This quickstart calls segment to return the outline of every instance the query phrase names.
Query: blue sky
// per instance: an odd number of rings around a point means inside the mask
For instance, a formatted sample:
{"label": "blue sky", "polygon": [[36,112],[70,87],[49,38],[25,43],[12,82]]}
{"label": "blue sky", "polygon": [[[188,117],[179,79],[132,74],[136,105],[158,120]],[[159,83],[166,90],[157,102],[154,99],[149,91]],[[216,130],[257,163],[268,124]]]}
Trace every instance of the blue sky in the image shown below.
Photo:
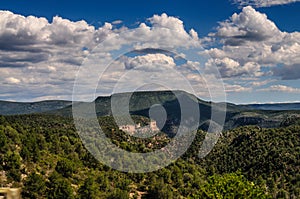
{"label": "blue sky", "polygon": [[[0,100],[31,101],[49,99],[72,99],[72,89],[76,73],[85,59],[99,43],[92,40],[99,37],[102,42],[107,36],[118,34],[123,31],[134,30],[143,23],[148,27],[172,28],[179,31],[178,35],[170,35],[153,31],[149,34],[157,34],[164,35],[169,38],[178,36],[178,45],[183,45],[189,43],[192,37],[205,48],[210,57],[200,70],[211,71],[210,67],[217,67],[224,83],[228,102],[245,103],[285,102],[300,101],[300,29],[300,2],[290,3],[294,0],[273,0],[267,5],[258,0],[248,2],[236,0],[230,1],[222,1],[218,0],[204,1],[154,0],[146,3],[142,1],[65,1],[49,0],[43,1],[32,0],[22,1],[12,0],[0,2],[0,24],[3,28],[0,32],[0,80],[1,83]],[[154,63],[162,67],[169,67],[175,64],[174,58],[157,52],[149,56],[144,54],[139,56],[123,58],[126,62],[131,61],[130,69],[135,69],[137,63],[148,66]],[[112,81],[118,77],[112,75],[123,70],[128,70],[126,63],[124,68],[116,67],[105,72],[111,79],[105,79],[103,87],[109,88]],[[110,94],[110,89],[102,89],[99,84],[99,94]],[[142,71],[146,74],[154,70],[144,67]],[[209,96],[202,93],[200,97],[209,100]],[[189,77],[194,73],[183,72]],[[148,35],[142,35],[147,41]],[[186,64],[181,67],[191,67]],[[28,17],[33,15],[35,19]],[[176,48],[180,46],[171,46]]]}

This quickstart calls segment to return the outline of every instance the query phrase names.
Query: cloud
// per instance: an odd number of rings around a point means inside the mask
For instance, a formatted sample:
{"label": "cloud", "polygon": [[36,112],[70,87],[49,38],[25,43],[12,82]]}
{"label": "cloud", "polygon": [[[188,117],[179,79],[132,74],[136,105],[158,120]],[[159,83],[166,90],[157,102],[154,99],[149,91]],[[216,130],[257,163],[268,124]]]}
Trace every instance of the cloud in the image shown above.
{"label": "cloud", "polygon": [[228,92],[248,92],[252,91],[252,88],[248,87],[245,87],[241,85],[230,84],[226,84],[224,85],[225,87],[225,91]]}
{"label": "cloud", "polygon": [[187,34],[184,28],[183,21],[175,17],[169,16],[165,13],[164,13],[160,15],[155,15],[152,17],[148,19],[152,25],[153,27],[157,27],[168,28],[172,30],[175,30],[179,32],[183,35]]}
{"label": "cloud", "polygon": [[[77,71],[84,62],[86,57],[89,57],[88,69],[83,87],[88,88],[85,92],[93,90],[91,82],[99,80],[99,74],[103,73],[98,91],[102,94],[110,94],[117,83],[122,84],[125,90],[136,88],[145,83],[152,88],[151,81],[163,85],[164,81],[168,81],[167,86],[176,89],[183,89],[182,85],[192,84],[199,87],[198,93],[204,96],[209,96],[209,91],[220,89],[214,87],[215,75],[206,72],[214,72],[213,68],[217,67],[221,75],[225,80],[225,87],[227,92],[247,92],[252,91],[251,86],[259,87],[272,82],[267,80],[261,81],[261,75],[265,78],[299,79],[300,49],[300,32],[289,33],[279,30],[275,24],[265,15],[248,6],[242,9],[241,13],[232,15],[228,20],[220,23],[215,33],[211,33],[208,37],[200,38],[194,29],[186,30],[183,23],[180,19],[166,14],[154,15],[148,19],[146,23],[140,23],[138,27],[130,29],[124,26],[117,26],[118,22],[106,23],[97,29],[84,21],[72,21],[56,16],[50,21],[40,17],[18,15],[8,11],[0,11],[0,57],[0,79],[1,87],[0,98],[13,100],[18,99],[27,101],[57,97],[64,99],[71,99],[72,90]],[[183,63],[186,55],[180,54],[181,59],[176,54],[176,48],[183,48],[187,49],[200,46],[204,40],[214,47],[201,53],[212,56],[206,64],[190,61]],[[123,44],[130,44],[137,40],[130,55],[126,55],[117,60],[113,60],[114,55],[110,51],[119,50]],[[202,72],[200,76],[196,73],[198,69]],[[270,87],[270,89],[279,89],[279,87]],[[110,63],[108,69],[106,63]],[[104,48],[94,48],[100,46]]]}
{"label": "cloud", "polygon": [[261,89],[258,91],[267,92],[279,92],[294,93],[300,93],[300,89],[299,88],[295,88],[283,85],[273,85],[267,88]]}
{"label": "cloud", "polygon": [[146,70],[144,71],[151,70],[158,70],[160,71],[168,69],[172,69],[176,65],[173,58],[164,54],[156,53],[158,54],[149,54],[141,56],[137,56],[133,58],[128,58],[128,59],[125,63],[125,68],[129,70],[131,69]]}
{"label": "cloud", "polygon": [[142,22],[137,29],[132,29],[132,31],[127,34],[125,39],[128,41],[135,40],[139,40],[144,44],[136,48],[158,48],[173,49],[179,47],[185,47],[187,48],[193,46],[198,46],[202,43],[200,42],[197,33],[192,29],[187,32],[184,27],[183,21],[177,18],[168,15],[164,13],[160,15],[155,15],[149,18],[150,25],[149,26]]}
{"label": "cloud", "polygon": [[84,21],[80,21],[74,22],[57,16],[53,17],[52,22],[48,22],[48,20],[41,17],[27,16],[27,17],[15,14],[9,11],[0,11],[0,26],[2,27],[0,31],[0,52],[1,60],[0,67],[15,67],[24,68],[39,64],[39,67],[48,67],[43,65],[55,63],[51,65],[65,64],[72,65],[80,65],[85,55],[83,48],[92,48],[98,44],[96,43],[108,35],[106,34],[112,30],[108,23],[97,29],[94,27],[89,25]]}
{"label": "cloud", "polygon": [[112,22],[113,25],[117,25],[123,23],[123,21],[121,20],[116,20]]}
{"label": "cloud", "polygon": [[221,22],[217,32],[215,36],[222,38],[224,38],[223,42],[227,45],[236,46],[244,43],[248,41],[253,42],[257,41],[257,42],[266,40],[274,38],[274,35],[279,37],[281,33],[276,26],[272,21],[268,20],[266,15],[258,12],[251,7],[249,6],[244,8],[240,14],[233,14],[230,19],[224,22]]}
{"label": "cloud", "polygon": [[250,5],[256,7],[268,7],[272,6],[288,4],[292,3],[299,2],[300,0],[233,0],[233,2],[240,5],[241,6],[245,6]]}
{"label": "cloud", "polygon": [[[211,33],[212,40],[216,41],[219,47],[220,48],[212,48],[206,51],[214,60],[223,60],[221,63],[225,69],[224,76],[229,77],[235,77],[241,72],[247,72],[250,76],[265,75],[274,75],[282,78],[283,79],[297,79],[300,77],[296,74],[292,74],[291,72],[295,72],[295,66],[300,64],[300,32],[291,32],[291,33],[280,31],[275,24],[266,15],[259,12],[249,6],[242,8],[241,13],[232,15],[228,20],[221,22],[215,33]],[[228,72],[229,67],[228,62],[230,59],[235,61],[235,67],[236,73],[232,72]],[[266,72],[262,73],[259,71],[263,67]],[[249,62],[252,66],[249,68]],[[227,64],[223,63],[227,60]]]}
{"label": "cloud", "polygon": [[232,59],[225,57],[226,58],[218,59],[209,59],[205,66],[206,66],[207,70],[209,71],[210,68],[216,66],[218,69],[222,77],[225,78],[238,77],[252,75],[258,76],[261,75],[260,68],[260,66],[256,63],[252,62],[248,62],[246,63],[242,66],[236,61]]}
{"label": "cloud", "polygon": [[271,80],[269,79],[263,81],[259,79],[258,79],[253,82],[251,82],[251,86],[254,87],[260,87],[270,83],[274,81],[275,80]]}
{"label": "cloud", "polygon": [[[110,23],[106,22],[103,26],[96,28],[83,20],[79,21],[72,21],[56,16],[50,21],[43,17],[27,16],[18,15],[8,11],[0,11],[0,54],[1,58],[0,63],[0,77],[1,89],[0,96],[4,99],[21,99],[25,100],[36,99],[43,99],[47,96],[59,96],[71,98],[72,90],[77,71],[87,56],[98,61],[97,63],[89,67],[94,73],[105,70],[105,64],[112,59],[109,51],[114,50],[119,50],[122,45],[138,40],[138,42],[133,50],[145,48],[153,48],[157,47],[165,49],[171,49],[182,47],[199,46],[201,42],[198,37],[198,34],[192,29],[186,31],[182,21],[176,17],[168,16],[167,14],[155,15],[147,19],[148,23],[141,23],[138,28],[130,29],[124,26],[114,26],[123,22],[119,20]],[[127,70],[130,68],[139,69],[143,71],[150,70],[160,70],[165,67],[172,67],[176,65],[174,59],[164,51],[153,52],[148,55],[142,55],[147,52],[141,52],[141,56],[128,59],[127,66]],[[118,78],[126,69],[123,62],[118,64],[107,71],[115,75],[105,77],[103,89],[109,91]],[[94,48],[100,44],[105,48],[97,49]],[[89,87],[91,78],[85,83]],[[139,65],[144,65],[144,68],[139,68]],[[100,78],[94,74],[95,79]],[[122,33],[123,38],[119,37]]]}
{"label": "cloud", "polygon": [[19,79],[12,77],[8,77],[10,78],[6,78],[5,81],[9,84],[19,84],[21,81]]}
{"label": "cloud", "polygon": [[[25,17],[8,11],[0,11],[0,23],[1,27],[0,34],[0,49],[8,50],[12,50],[27,51],[33,48],[35,49],[39,47],[50,47],[51,45],[66,46],[76,46],[80,45],[84,46],[89,44],[91,42],[92,36],[96,31],[101,31],[102,29],[95,30],[94,27],[89,25],[84,21],[73,22],[62,18],[57,16],[53,17],[52,23],[49,23],[47,19],[43,18],[39,18],[32,16]],[[47,52],[51,49],[44,48],[46,49],[42,50]]]}
{"label": "cloud", "polygon": [[274,68],[273,70],[273,74],[280,77],[284,80],[287,80],[300,79],[300,62],[299,64],[289,65],[285,65],[282,67]]}

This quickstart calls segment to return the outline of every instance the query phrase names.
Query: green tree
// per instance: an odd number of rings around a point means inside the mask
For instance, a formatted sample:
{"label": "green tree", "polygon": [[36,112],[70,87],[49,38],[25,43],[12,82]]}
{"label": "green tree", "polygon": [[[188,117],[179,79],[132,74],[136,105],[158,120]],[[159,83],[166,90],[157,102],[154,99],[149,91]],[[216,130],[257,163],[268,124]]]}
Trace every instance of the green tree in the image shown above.
{"label": "green tree", "polygon": [[78,193],[79,198],[86,199],[95,199],[99,198],[98,193],[99,195],[99,186],[95,183],[95,179],[91,177],[88,177],[84,182],[84,184],[79,188]]}
{"label": "green tree", "polygon": [[4,132],[4,127],[0,125],[0,151],[1,153],[5,153],[8,149],[8,146],[9,140]]}
{"label": "green tree", "polygon": [[145,197],[151,199],[153,198],[160,199],[166,199],[173,198],[173,193],[170,185],[164,183],[163,179],[160,179],[157,184],[152,185],[149,190],[148,195]]}
{"label": "green tree", "polygon": [[24,182],[24,187],[22,191],[22,197],[25,198],[36,199],[43,198],[45,197],[46,183],[43,177],[43,176],[40,175],[35,173],[31,173],[26,179],[25,184]]}
{"label": "green tree", "polygon": [[107,199],[128,199],[129,197],[129,193],[126,191],[116,188],[117,189],[114,189],[112,193],[110,193],[107,197]]}
{"label": "green tree", "polygon": [[76,171],[75,164],[71,161],[67,159],[63,159],[58,161],[56,166],[55,169],[56,171],[62,175],[67,178],[70,177],[71,177],[72,174]]}
{"label": "green tree", "polygon": [[4,161],[4,165],[5,163],[4,169],[8,171],[8,177],[15,181],[19,182],[21,179],[21,174],[20,170],[21,164],[21,159],[20,155],[16,152],[13,152],[9,151],[5,154]]}
{"label": "green tree", "polygon": [[216,174],[210,177],[209,178],[207,183],[203,185],[199,192],[194,195],[195,197],[206,198],[222,198],[226,199],[233,198],[258,198],[262,199],[266,198],[270,198],[270,197],[263,188],[260,187],[249,181],[243,176],[239,173],[228,173],[230,174],[218,175]]}
{"label": "green tree", "polygon": [[67,180],[65,179],[60,175],[58,173],[54,172],[49,178],[49,182],[47,184],[47,198],[52,199],[74,199],[73,188],[72,190],[71,183]]}

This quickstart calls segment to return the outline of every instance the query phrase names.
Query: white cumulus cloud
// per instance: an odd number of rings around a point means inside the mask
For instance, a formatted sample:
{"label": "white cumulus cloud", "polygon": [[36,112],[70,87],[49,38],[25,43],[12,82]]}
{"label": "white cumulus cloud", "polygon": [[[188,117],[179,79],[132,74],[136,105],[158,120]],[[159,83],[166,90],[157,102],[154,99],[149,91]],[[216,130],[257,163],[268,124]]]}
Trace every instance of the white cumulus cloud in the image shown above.
{"label": "white cumulus cloud", "polygon": [[[137,41],[136,48],[157,47],[173,49],[179,47],[197,46],[201,44],[197,32],[192,29],[186,31],[182,21],[176,17],[168,16],[167,14],[155,15],[147,19],[148,23],[141,23],[138,28],[130,29],[124,26],[120,27],[116,25],[123,23],[120,19],[111,23],[107,22],[102,26],[98,28],[88,24],[85,20],[75,21],[71,21],[55,15],[50,22],[44,17],[26,16],[19,15],[8,11],[0,11],[0,78],[1,88],[0,97],[7,99],[33,100],[42,99],[53,96],[61,96],[71,98],[73,85],[77,71],[87,56],[92,56],[99,61],[90,67],[92,72],[105,70],[105,63],[107,60],[111,61],[111,57],[110,50],[119,50],[121,45]],[[126,63],[128,67],[138,68],[138,65],[144,65],[143,70],[149,69],[154,70],[166,67],[174,67],[175,65],[173,58],[163,54],[152,54],[132,58]],[[105,76],[105,85],[102,87],[107,90],[116,82],[122,71],[127,69],[121,67],[124,63],[118,65],[108,70],[112,75]],[[99,50],[99,49],[94,50],[99,44],[105,47]],[[94,78],[100,78],[94,75]]]}
{"label": "white cumulus cloud", "polygon": [[127,69],[133,69],[146,70],[144,71],[151,70],[163,70],[172,68],[176,65],[173,58],[164,54],[158,53],[156,54],[150,54],[139,56],[137,56],[133,58],[128,58],[128,59],[125,63],[126,70]]}
{"label": "white cumulus cloud", "polygon": [[245,6],[250,5],[256,7],[268,7],[272,6],[288,4],[292,3],[299,2],[300,0],[233,0],[233,2],[240,5],[241,6]]}
{"label": "white cumulus cloud", "polygon": [[[268,19],[268,16],[255,10],[254,8],[247,6],[242,9],[241,13],[232,15],[228,20],[221,22],[215,33],[211,33],[210,36],[221,43],[221,47],[217,48],[212,48],[206,51],[211,57],[217,60],[217,64],[222,65],[226,70],[233,67],[237,72],[231,72],[224,76],[237,75],[241,72],[247,72],[255,76],[259,75],[275,75],[284,79],[299,79],[299,73],[296,72],[296,66],[299,66],[300,62],[300,32],[292,32],[290,33],[279,30],[275,23]],[[261,67],[268,69],[264,74],[260,72]],[[228,66],[228,60],[233,60],[236,62],[233,66],[233,61]],[[227,60],[227,64],[223,62]]]}
{"label": "white cumulus cloud", "polygon": [[261,75],[260,68],[260,67],[257,63],[253,62],[248,62],[241,66],[240,63],[234,60],[227,57],[220,59],[219,58],[213,59],[209,59],[206,65],[207,70],[209,71],[210,68],[215,66],[217,67],[219,71],[221,76],[225,78],[235,77],[246,76],[250,76],[254,75],[257,76]]}

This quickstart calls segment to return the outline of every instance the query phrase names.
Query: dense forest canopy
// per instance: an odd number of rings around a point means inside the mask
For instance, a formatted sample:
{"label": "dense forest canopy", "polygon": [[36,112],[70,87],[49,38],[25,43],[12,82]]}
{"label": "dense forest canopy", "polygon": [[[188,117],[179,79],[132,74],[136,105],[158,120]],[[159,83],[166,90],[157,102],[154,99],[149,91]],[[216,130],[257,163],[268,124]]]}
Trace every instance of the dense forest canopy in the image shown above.
{"label": "dense forest canopy", "polygon": [[[0,116],[0,168],[1,174],[0,187],[13,187],[22,189],[22,198],[159,198],[300,198],[300,128],[298,119],[289,119],[279,128],[271,128],[267,129],[256,126],[250,126],[240,127],[223,133],[217,144],[209,155],[202,159],[197,156],[206,132],[199,130],[194,141],[188,151],[179,159],[167,167],[154,172],[141,174],[124,173],[112,169],[98,162],[84,147],[77,133],[71,118],[51,115],[30,114],[32,115],[6,116]],[[168,143],[172,138],[163,133],[157,134],[154,143],[154,138],[142,139],[132,137],[118,129],[112,117],[108,116],[99,118],[99,122],[104,131],[114,144],[129,151],[138,152],[148,152],[160,148]],[[147,123],[147,119],[136,115],[133,119],[138,122]]]}

